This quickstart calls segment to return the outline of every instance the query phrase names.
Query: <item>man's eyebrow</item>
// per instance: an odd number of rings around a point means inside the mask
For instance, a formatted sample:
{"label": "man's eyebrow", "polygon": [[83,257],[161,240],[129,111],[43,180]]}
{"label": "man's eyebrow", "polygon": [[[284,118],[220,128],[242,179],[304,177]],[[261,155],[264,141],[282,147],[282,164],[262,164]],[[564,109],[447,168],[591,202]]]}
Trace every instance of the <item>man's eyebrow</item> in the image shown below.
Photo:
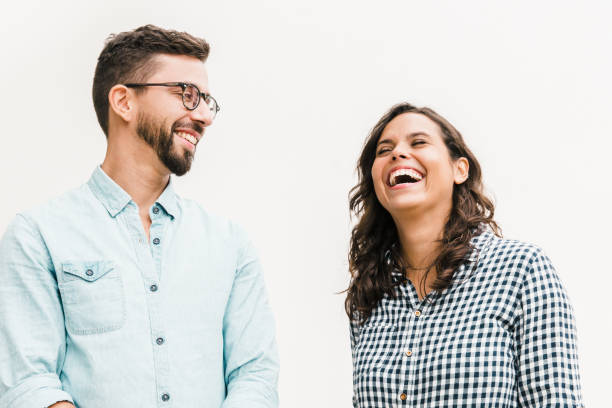
{"label": "man's eyebrow", "polygon": [[210,91],[208,89],[201,86],[193,82],[185,82],[186,84],[190,84],[196,86],[200,91],[201,92],[206,93],[204,94],[210,95]]}

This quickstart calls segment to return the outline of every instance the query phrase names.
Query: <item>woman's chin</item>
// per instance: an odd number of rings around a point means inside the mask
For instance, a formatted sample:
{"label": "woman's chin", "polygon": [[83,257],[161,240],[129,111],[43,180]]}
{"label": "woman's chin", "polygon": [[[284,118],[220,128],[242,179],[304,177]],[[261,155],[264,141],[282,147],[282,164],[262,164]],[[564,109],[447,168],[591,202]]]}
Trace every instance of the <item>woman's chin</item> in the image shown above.
{"label": "woman's chin", "polygon": [[414,197],[403,197],[401,198],[397,198],[389,201],[386,206],[387,211],[393,215],[397,215],[409,213],[417,215],[425,210],[425,201],[421,199]]}

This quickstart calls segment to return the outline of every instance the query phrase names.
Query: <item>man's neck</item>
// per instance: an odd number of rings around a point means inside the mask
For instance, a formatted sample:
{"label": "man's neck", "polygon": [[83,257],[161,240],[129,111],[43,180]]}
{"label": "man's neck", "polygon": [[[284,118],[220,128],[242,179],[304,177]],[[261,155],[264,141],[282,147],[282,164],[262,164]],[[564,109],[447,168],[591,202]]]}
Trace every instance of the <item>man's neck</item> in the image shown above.
{"label": "man's neck", "polygon": [[167,169],[161,163],[156,154],[149,146],[143,143],[135,143],[127,149],[123,146],[119,149],[114,149],[113,145],[109,143],[104,161],[101,166],[102,170],[125,191],[130,195],[141,211],[147,211],[162,193],[168,184],[170,175]]}

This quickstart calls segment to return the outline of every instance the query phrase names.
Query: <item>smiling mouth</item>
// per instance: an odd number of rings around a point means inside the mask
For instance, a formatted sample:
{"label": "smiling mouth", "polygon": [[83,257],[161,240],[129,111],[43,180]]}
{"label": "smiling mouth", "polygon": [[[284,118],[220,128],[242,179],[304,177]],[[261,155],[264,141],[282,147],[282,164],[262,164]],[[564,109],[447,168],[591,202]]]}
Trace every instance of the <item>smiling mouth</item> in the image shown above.
{"label": "smiling mouth", "polygon": [[198,142],[198,139],[191,134],[186,132],[175,132],[175,135],[186,140],[195,146]]}
{"label": "smiling mouth", "polygon": [[389,186],[393,187],[397,185],[404,184],[411,184],[416,183],[422,180],[424,176],[414,169],[409,169],[403,168],[394,171],[390,173],[388,182]]}

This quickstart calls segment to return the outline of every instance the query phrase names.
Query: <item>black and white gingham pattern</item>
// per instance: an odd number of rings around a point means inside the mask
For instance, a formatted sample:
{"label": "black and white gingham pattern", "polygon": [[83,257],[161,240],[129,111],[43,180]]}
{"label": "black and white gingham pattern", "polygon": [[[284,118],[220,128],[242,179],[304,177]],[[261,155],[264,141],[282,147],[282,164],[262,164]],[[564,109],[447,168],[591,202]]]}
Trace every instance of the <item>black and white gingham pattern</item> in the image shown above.
{"label": "black and white gingham pattern", "polygon": [[351,324],[351,340],[353,360],[353,407],[583,407],[581,395],[573,312],[566,293],[550,261],[539,248],[522,242],[500,239],[487,230],[472,240],[475,249],[467,262],[456,271],[452,285],[442,293],[432,292],[421,302],[411,282],[400,285],[396,300],[385,295],[364,325]]}

